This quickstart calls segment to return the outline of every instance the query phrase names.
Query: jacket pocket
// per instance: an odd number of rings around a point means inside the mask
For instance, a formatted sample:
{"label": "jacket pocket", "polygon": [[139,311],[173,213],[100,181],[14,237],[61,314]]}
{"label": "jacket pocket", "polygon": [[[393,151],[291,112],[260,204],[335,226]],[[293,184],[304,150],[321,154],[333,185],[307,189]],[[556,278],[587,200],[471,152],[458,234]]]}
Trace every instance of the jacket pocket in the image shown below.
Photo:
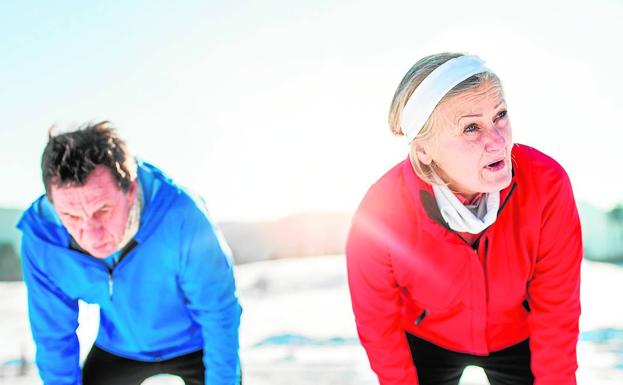
{"label": "jacket pocket", "polygon": [[447,306],[429,306],[421,303],[408,295],[408,291],[404,290],[402,292],[403,312],[403,317],[407,323],[418,326],[423,323],[433,320],[439,320],[449,318],[461,312],[464,308],[463,302],[458,300]]}
{"label": "jacket pocket", "polygon": [[426,309],[424,309],[421,313],[414,321],[414,323],[416,326],[420,324],[424,319],[427,315],[428,314],[428,310]]}

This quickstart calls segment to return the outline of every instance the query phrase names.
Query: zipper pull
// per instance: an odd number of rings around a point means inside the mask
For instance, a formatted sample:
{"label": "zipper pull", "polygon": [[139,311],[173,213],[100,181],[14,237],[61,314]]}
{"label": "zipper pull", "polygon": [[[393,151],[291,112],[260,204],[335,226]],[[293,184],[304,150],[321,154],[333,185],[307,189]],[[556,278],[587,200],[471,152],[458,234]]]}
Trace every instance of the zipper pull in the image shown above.
{"label": "zipper pull", "polygon": [[113,272],[109,273],[108,287],[109,291],[109,296],[112,301],[113,292],[113,288],[114,284],[113,283],[113,278],[112,273]]}
{"label": "zipper pull", "polygon": [[418,317],[415,321],[415,325],[419,325],[424,319],[427,315],[429,310],[425,309],[424,310]]}

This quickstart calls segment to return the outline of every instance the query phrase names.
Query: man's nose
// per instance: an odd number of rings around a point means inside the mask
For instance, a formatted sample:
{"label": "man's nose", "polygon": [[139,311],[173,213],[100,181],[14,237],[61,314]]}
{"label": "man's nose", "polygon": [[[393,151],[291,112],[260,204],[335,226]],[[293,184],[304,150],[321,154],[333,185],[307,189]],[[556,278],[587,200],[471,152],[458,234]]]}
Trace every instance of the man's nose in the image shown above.
{"label": "man's nose", "polygon": [[90,218],[83,221],[82,228],[82,238],[86,240],[96,240],[100,239],[103,233],[103,223],[99,220],[92,218]]}

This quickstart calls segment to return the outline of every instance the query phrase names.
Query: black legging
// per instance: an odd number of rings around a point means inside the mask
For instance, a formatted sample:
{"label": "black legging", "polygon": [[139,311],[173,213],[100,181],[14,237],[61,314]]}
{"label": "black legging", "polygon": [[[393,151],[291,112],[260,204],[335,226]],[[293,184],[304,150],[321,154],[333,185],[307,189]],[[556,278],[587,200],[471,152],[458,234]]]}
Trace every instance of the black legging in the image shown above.
{"label": "black legging", "polygon": [[117,356],[107,352],[97,347],[93,346],[86,359],[83,368],[83,385],[139,385],[146,379],[157,374],[169,374],[177,376],[183,379],[186,385],[204,385],[204,376],[203,351],[198,351],[167,360],[155,362],[146,362],[133,360]]}
{"label": "black legging", "polygon": [[530,367],[530,352],[528,340],[499,351],[492,352],[487,356],[479,356],[455,352],[445,349],[407,333],[407,338],[418,376],[420,385],[457,385],[465,367],[469,365],[479,366],[483,368],[491,385],[531,385],[535,382]]}

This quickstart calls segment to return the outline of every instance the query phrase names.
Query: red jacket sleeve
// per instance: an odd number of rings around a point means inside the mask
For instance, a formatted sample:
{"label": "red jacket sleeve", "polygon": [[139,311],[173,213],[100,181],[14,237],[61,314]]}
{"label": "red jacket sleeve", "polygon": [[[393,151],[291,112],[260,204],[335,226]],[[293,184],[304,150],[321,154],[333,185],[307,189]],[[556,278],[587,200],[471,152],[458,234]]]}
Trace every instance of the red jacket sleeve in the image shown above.
{"label": "red jacket sleeve", "polygon": [[378,221],[360,208],[354,219],[347,242],[346,251],[349,287],[359,338],[366,351],[372,368],[379,378],[380,385],[418,385],[417,375],[404,330],[401,324],[399,287],[395,281],[390,257],[385,243],[393,241],[400,242]]}
{"label": "red jacket sleeve", "polygon": [[578,323],[580,314],[580,268],[582,256],[582,243],[580,222],[570,182],[564,170],[560,169],[553,186],[547,186],[547,191],[541,192],[544,196],[540,237],[537,255],[532,276],[528,284],[528,298],[531,311],[529,316],[531,357],[531,363],[536,385],[576,385],[575,372],[577,368],[576,348],[579,331]]}

